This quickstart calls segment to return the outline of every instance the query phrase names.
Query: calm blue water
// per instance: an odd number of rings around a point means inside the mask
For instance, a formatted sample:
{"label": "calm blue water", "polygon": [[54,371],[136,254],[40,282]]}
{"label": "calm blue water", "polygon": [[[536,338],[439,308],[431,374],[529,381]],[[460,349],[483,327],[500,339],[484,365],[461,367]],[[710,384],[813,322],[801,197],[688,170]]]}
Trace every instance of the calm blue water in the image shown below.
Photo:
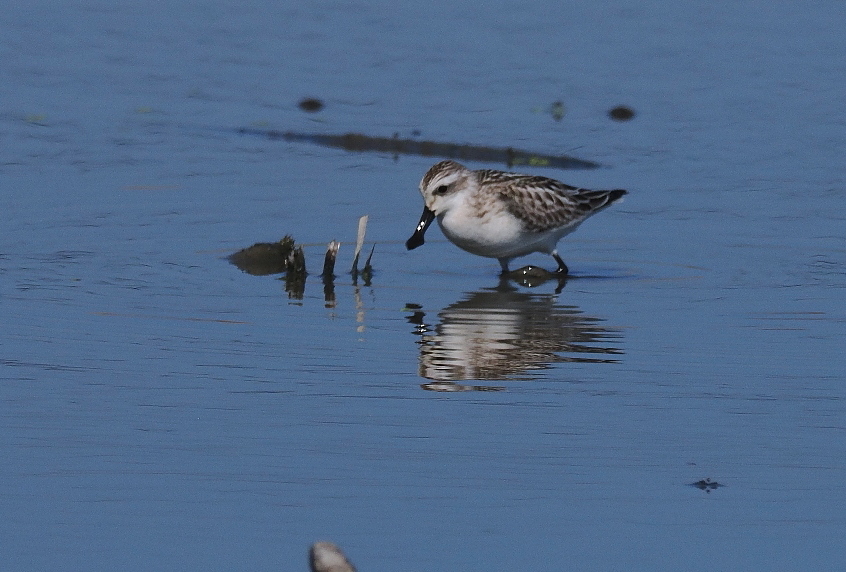
{"label": "calm blue water", "polygon": [[[0,471],[0,552],[7,570],[305,570],[308,544],[325,538],[341,545],[360,570],[829,570],[845,560],[846,364],[843,359],[846,220],[843,4],[617,2],[586,6],[549,3],[475,5],[326,2],[309,6],[248,2],[150,5],[95,2],[9,4],[0,23]],[[425,247],[408,253],[403,245],[417,221],[422,200],[415,188],[433,159],[382,156],[239,136],[232,129],[246,125],[304,132],[391,134],[575,155],[610,166],[596,171],[536,171],[587,187],[628,188],[631,195],[563,241],[560,250],[575,275],[557,295],[555,284],[497,290],[498,263],[464,254],[431,229]],[[282,280],[243,274],[224,260],[234,250],[288,234],[305,244],[311,275],[302,300],[289,298]],[[358,216],[369,213],[368,242],[376,242],[373,284],[354,286],[348,276]],[[342,240],[335,305],[326,305],[319,273],[325,243]],[[304,95],[325,99],[325,111],[306,115],[295,104]],[[638,111],[632,122],[612,122],[605,113],[619,103]],[[708,493],[686,485],[707,477],[727,485]],[[568,111],[559,123],[544,111],[559,99]],[[524,262],[553,266],[538,255]]]}

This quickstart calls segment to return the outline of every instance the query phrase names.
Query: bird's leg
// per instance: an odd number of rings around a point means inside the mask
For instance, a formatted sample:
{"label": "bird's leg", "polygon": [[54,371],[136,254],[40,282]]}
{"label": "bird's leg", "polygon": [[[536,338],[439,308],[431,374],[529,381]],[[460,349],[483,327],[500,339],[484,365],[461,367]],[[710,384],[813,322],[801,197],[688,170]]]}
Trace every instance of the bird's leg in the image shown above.
{"label": "bird's leg", "polygon": [[568,275],[569,271],[567,266],[558,254],[555,249],[551,254],[555,260],[558,264],[558,268],[555,272],[560,275]]}
{"label": "bird's leg", "polygon": [[508,266],[509,259],[505,258],[498,259],[502,269],[502,275],[506,275],[510,273]]}

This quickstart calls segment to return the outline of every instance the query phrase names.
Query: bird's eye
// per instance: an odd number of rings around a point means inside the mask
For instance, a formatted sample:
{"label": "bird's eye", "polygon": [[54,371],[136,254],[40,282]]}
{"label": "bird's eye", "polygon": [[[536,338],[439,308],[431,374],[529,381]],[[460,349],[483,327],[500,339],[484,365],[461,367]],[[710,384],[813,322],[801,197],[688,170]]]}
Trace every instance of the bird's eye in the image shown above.
{"label": "bird's eye", "polygon": [[448,190],[448,186],[446,185],[440,185],[434,190],[434,194],[437,195],[442,195],[446,194]]}

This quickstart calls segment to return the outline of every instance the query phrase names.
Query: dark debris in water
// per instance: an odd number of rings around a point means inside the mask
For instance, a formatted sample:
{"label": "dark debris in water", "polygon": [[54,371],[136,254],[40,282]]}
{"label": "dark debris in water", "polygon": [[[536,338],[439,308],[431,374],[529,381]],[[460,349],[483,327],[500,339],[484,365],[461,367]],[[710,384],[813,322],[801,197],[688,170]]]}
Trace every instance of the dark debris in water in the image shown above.
{"label": "dark debris in water", "polygon": [[556,121],[561,121],[564,117],[567,111],[563,101],[554,101],[551,105],[544,107],[536,107],[532,109],[533,113],[549,114]]}
{"label": "dark debris in water", "polygon": [[690,484],[692,486],[709,493],[713,490],[715,490],[720,487],[726,486],[710,479],[711,478],[706,478]]}
{"label": "dark debris in water", "polygon": [[[307,275],[303,246],[297,245],[289,234],[282,239],[275,243],[256,243],[229,256],[228,260],[245,273],[257,276],[263,276],[275,274],[284,274],[285,289],[291,299],[303,300]],[[321,276],[324,287],[324,296],[327,307],[334,307],[335,302],[334,281],[334,269],[340,242],[332,240],[328,245]],[[370,286],[374,271],[371,262],[375,244],[366,261],[364,268],[360,271],[355,267],[352,272],[353,285],[357,286],[359,277],[363,280],[364,286]]]}
{"label": "dark debris in water", "polygon": [[324,103],[320,99],[314,98],[303,98],[298,104],[298,106],[301,110],[306,112],[313,113],[321,111],[324,107]]}
{"label": "dark debris in water", "polygon": [[287,268],[285,279],[285,288],[290,298],[298,300],[303,300],[307,273],[305,266],[305,258],[303,250],[301,246],[294,248],[288,257]]}
{"label": "dark debris in water", "polygon": [[375,244],[374,244],[362,270],[360,272],[357,268],[357,265],[354,265],[351,272],[354,282],[357,281],[358,277],[361,277],[365,286],[369,286],[372,280],[373,274],[373,268],[371,263],[373,255],[375,251]]}
{"label": "dark debris in water", "polygon": [[262,276],[287,272],[291,265],[294,251],[296,247],[294,240],[291,236],[286,236],[276,243],[257,243],[241,250],[229,256],[229,261],[243,271],[251,275]]}
{"label": "dark debris in water", "polygon": [[599,163],[564,155],[549,155],[507,147],[503,148],[477,145],[403,139],[397,133],[392,137],[371,136],[358,133],[349,133],[338,135],[310,134],[246,127],[237,129],[240,134],[261,136],[274,140],[305,142],[356,152],[374,152],[389,153],[395,155],[414,155],[481,162],[505,164],[509,167],[518,166],[547,167],[565,169],[591,169],[601,167]]}
{"label": "dark debris in water", "polygon": [[550,108],[550,112],[552,116],[555,121],[561,121],[565,114],[566,113],[566,109],[562,101],[557,101],[552,104]]}
{"label": "dark debris in water", "polygon": [[531,265],[528,265],[512,271],[502,278],[509,279],[522,286],[532,288],[539,286],[551,280],[555,280],[559,283],[555,293],[560,293],[566,284],[568,276],[549,271],[543,268]]}
{"label": "dark debris in water", "polygon": [[277,243],[257,243],[241,250],[229,256],[229,261],[241,270],[249,274],[257,276],[285,273],[286,290],[292,299],[303,299],[306,277],[305,258],[302,246],[297,246],[291,236],[287,235]]}
{"label": "dark debris in water", "polygon": [[630,120],[634,118],[635,114],[634,110],[629,107],[620,105],[622,106],[617,106],[609,110],[608,114],[611,119],[618,121],[626,121]]}
{"label": "dark debris in water", "polygon": [[327,250],[324,259],[323,271],[321,277],[326,281],[331,281],[334,277],[334,270],[337,256],[340,246],[340,242],[332,240],[327,247]]}

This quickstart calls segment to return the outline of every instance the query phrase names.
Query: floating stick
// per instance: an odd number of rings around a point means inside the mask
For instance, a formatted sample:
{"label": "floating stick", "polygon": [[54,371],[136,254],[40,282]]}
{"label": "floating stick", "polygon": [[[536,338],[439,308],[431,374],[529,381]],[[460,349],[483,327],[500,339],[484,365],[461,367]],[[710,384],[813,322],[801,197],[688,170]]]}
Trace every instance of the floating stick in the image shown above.
{"label": "floating stick", "polygon": [[333,240],[328,244],[325,256],[322,277],[324,288],[324,297],[327,308],[335,308],[334,274],[334,268],[336,261],[337,254],[341,244],[340,242]]}
{"label": "floating stick", "polygon": [[287,262],[288,266],[285,278],[286,290],[290,298],[300,300],[303,298],[306,278],[307,274],[306,270],[304,253],[301,246],[296,246],[289,255]]}
{"label": "floating stick", "polygon": [[358,272],[358,264],[360,253],[362,249],[366,233],[366,229],[369,218],[369,215],[365,215],[359,218],[357,241],[351,273],[353,276],[357,276]]}
{"label": "floating stick", "polygon": [[323,281],[334,279],[334,270],[337,254],[341,244],[340,242],[333,240],[327,246],[327,250],[325,255],[322,275]]}
{"label": "floating stick", "polygon": [[362,270],[361,275],[364,281],[366,286],[369,286],[372,278],[373,270],[371,265],[371,261],[373,254],[375,250],[375,244],[374,244]]}
{"label": "floating stick", "polygon": [[288,275],[296,275],[305,278],[307,273],[306,271],[305,258],[302,246],[297,246],[288,254],[287,263],[287,271]]}

